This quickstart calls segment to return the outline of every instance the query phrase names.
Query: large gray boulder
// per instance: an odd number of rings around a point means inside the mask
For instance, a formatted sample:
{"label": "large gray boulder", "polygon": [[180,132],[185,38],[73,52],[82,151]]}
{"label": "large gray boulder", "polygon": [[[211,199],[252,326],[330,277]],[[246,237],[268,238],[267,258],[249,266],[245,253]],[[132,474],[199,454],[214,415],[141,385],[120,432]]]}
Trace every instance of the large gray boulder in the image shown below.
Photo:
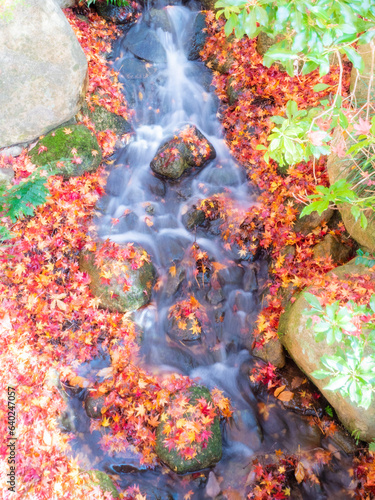
{"label": "large gray boulder", "polygon": [[11,8],[10,15],[0,17],[0,148],[19,143],[31,141],[71,119],[79,110],[83,100],[86,85],[87,63],[84,53],[70,25],[57,3],[53,0],[29,0],[15,3]]}
{"label": "large gray boulder", "polygon": [[[295,302],[287,307],[285,312],[281,317],[279,327],[279,335],[282,343],[301,370],[308,376],[319,389],[335,410],[339,419],[350,432],[357,431],[361,439],[370,442],[375,439],[375,403],[374,399],[367,410],[358,406],[348,398],[344,398],[338,391],[324,390],[329,382],[328,378],[321,380],[314,378],[311,374],[316,370],[321,369],[320,358],[324,355],[334,355],[338,346],[337,342],[331,345],[324,342],[316,342],[313,328],[306,325],[308,317],[302,312],[306,309],[310,309],[304,295],[300,294]],[[374,280],[375,272],[361,264],[355,264],[355,258],[348,263],[333,270],[327,276],[336,275],[343,283],[349,279],[355,282],[355,276],[368,276],[368,280]],[[320,295],[315,290],[314,295]],[[311,292],[309,288],[305,291]]]}

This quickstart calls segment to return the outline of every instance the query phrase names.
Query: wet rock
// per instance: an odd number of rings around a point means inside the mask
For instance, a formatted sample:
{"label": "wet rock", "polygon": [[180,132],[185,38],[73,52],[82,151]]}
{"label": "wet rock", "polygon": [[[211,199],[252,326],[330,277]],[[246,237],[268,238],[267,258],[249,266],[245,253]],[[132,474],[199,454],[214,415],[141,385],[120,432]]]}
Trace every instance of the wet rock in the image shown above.
{"label": "wet rock", "polygon": [[195,229],[197,225],[198,226],[202,225],[205,221],[205,215],[203,211],[198,209],[197,209],[195,205],[192,206],[182,217],[182,221],[186,228],[190,230],[191,231]]}
{"label": "wet rock", "polygon": [[172,318],[169,323],[168,334],[172,339],[180,341],[187,341],[187,342],[200,340],[202,335],[200,331],[195,332],[196,329],[201,327],[199,320],[195,317],[188,317],[183,321],[181,321],[176,318]]}
{"label": "wet rock", "polygon": [[111,233],[114,234],[123,234],[136,228],[139,222],[138,216],[132,211],[129,210],[121,216],[118,223],[111,226]]}
{"label": "wet rock", "polygon": [[[68,127],[60,127],[51,132],[38,142],[36,146],[29,153],[32,162],[36,165],[45,167],[49,166],[56,167],[57,162],[63,162],[64,166],[58,167],[58,173],[64,176],[65,179],[76,176],[82,175],[86,172],[92,172],[96,170],[100,164],[102,159],[101,150],[94,134],[86,127],[82,125],[71,125]],[[72,153],[73,149],[77,153]]]}
{"label": "wet rock", "polygon": [[246,292],[253,292],[257,290],[258,289],[258,285],[256,272],[253,266],[247,266],[243,277],[243,290]]}
{"label": "wet rock", "polygon": [[144,24],[137,24],[129,30],[123,42],[123,47],[127,49],[137,57],[146,61],[153,63],[167,63],[167,57],[166,52],[155,32],[150,28]]}
{"label": "wet rock", "polygon": [[331,234],[327,234],[321,242],[314,246],[313,253],[314,259],[331,257],[332,261],[339,264],[345,263],[348,260],[352,253],[352,248],[349,247],[340,242],[337,237]]}
{"label": "wet rock", "polygon": [[239,86],[239,82],[235,79],[233,77],[229,77],[226,89],[227,94],[228,98],[228,102],[230,106],[233,106],[237,101],[244,91],[245,89],[241,86]]}
{"label": "wet rock", "polygon": [[111,112],[107,110],[101,106],[95,106],[91,110],[88,105],[84,104],[78,116],[78,119],[81,119],[83,115],[87,116],[94,125],[96,132],[100,132],[104,131],[108,129],[116,133],[116,135],[123,136],[121,135],[132,133],[133,129],[129,122],[121,116]]}
{"label": "wet rock", "polygon": [[358,448],[353,437],[349,435],[349,433],[341,429],[337,429],[330,437],[329,435],[329,440],[337,447],[343,451],[348,454],[357,453]]}
{"label": "wet rock", "polygon": [[[57,127],[75,115],[79,109],[86,93],[87,77],[87,63],[85,55],[65,15],[53,0],[34,0],[25,2],[8,2],[10,8],[9,17],[5,15],[0,16],[0,67],[7,69],[2,71],[0,97],[0,148],[31,141]],[[8,6],[2,3],[5,10]]]}
{"label": "wet rock", "polygon": [[158,9],[152,8],[145,16],[145,20],[147,24],[155,29],[160,28],[164,31],[172,33],[173,32],[173,28],[170,21],[166,8]]}
{"label": "wet rock", "polygon": [[129,25],[133,24],[136,20],[136,15],[140,10],[140,9],[135,2],[129,2],[128,6],[121,7],[102,1],[95,1],[95,8],[99,15],[109,22],[121,25]]}
{"label": "wet rock", "polygon": [[154,176],[151,177],[153,178],[149,181],[148,186],[148,188],[151,192],[153,194],[156,196],[160,197],[164,197],[166,193],[166,188],[165,183],[161,180]]}
{"label": "wet rock", "polygon": [[217,305],[225,299],[223,292],[221,287],[217,288],[211,287],[211,288],[207,294],[207,300],[210,304],[215,305]]}
{"label": "wet rock", "polygon": [[101,411],[104,406],[106,395],[101,395],[99,396],[93,392],[89,391],[85,399],[84,404],[85,410],[88,417],[93,419],[97,419],[102,417],[102,411]]}
{"label": "wet rock", "polygon": [[113,498],[119,498],[119,493],[114,484],[111,478],[105,473],[101,471],[97,470],[91,470],[87,472],[90,478],[89,483],[90,484],[99,486],[104,493],[109,492]]}
{"label": "wet rock", "polygon": [[244,272],[243,269],[237,266],[233,266],[231,267],[226,267],[217,271],[217,276],[219,281],[222,286],[229,284],[233,285],[238,284],[242,282]]}
{"label": "wet rock", "polygon": [[274,365],[279,368],[282,368],[285,364],[285,355],[283,347],[279,339],[275,338],[270,340],[265,344],[261,347],[252,349],[252,354],[257,357],[268,363],[268,362]]}
{"label": "wet rock", "polygon": [[[170,417],[169,411],[173,410],[174,401],[173,400],[163,413],[161,417],[161,422],[157,428],[156,437],[156,452],[160,460],[168,465],[174,471],[179,474],[197,471],[214,465],[221,459],[222,453],[222,440],[218,416],[214,418],[214,422],[206,429],[212,433],[205,448],[197,442],[192,443],[196,452],[196,456],[191,459],[184,459],[175,447],[170,450],[164,441],[167,436],[163,432],[167,421]],[[194,386],[177,395],[185,395],[189,400],[190,405],[196,406],[199,399],[204,398],[209,403],[213,403],[210,394],[207,388],[203,386]],[[182,416],[189,422],[192,414],[186,413]]]}
{"label": "wet rock", "polygon": [[198,12],[191,29],[191,35],[188,40],[188,53],[187,51],[188,60],[196,60],[200,58],[199,53],[204,47],[208,34],[206,30],[205,14],[202,12]]}
{"label": "wet rock", "polygon": [[173,179],[178,179],[185,171],[191,167],[202,167],[210,160],[216,157],[216,153],[212,145],[195,126],[187,125],[175,133],[174,137],[163,144],[158,150],[150,165],[152,170],[158,174]]}
{"label": "wet rock", "polygon": [[112,169],[109,175],[105,189],[107,194],[113,196],[119,196],[123,193],[125,180],[124,177],[124,172],[122,168],[117,168]]}
{"label": "wet rock", "polygon": [[167,296],[170,297],[174,295],[185,278],[186,277],[186,273],[184,269],[180,266],[176,266],[176,273],[172,276],[169,272],[168,274],[165,286],[164,288]]}
{"label": "wet rock", "polygon": [[[359,407],[348,398],[344,398],[338,391],[324,390],[329,380],[325,379],[321,380],[316,379],[311,375],[314,371],[321,368],[321,356],[326,355],[335,355],[338,345],[335,341],[331,346],[324,342],[316,342],[312,327],[307,327],[306,322],[308,317],[302,312],[309,308],[306,300],[301,293],[295,302],[282,314],[279,325],[279,336],[284,346],[296,363],[300,367],[319,389],[330,404],[334,408],[339,419],[350,432],[357,430],[360,438],[369,442],[375,439],[375,404],[374,400],[367,410]],[[352,280],[355,275],[369,276],[370,279],[374,279],[374,272],[365,266],[356,263],[354,259],[343,266],[337,267],[326,276],[330,277],[333,274],[345,282],[345,276],[350,275]],[[310,292],[309,288],[305,291]]]}
{"label": "wet rock", "polygon": [[[333,216],[334,210],[330,209],[326,209],[320,216],[317,212],[312,212],[311,214],[303,216],[304,217],[300,218],[298,216],[292,229],[296,232],[300,232],[304,235],[306,235],[323,223],[327,223],[331,218]],[[301,211],[302,211],[303,206],[297,206],[296,208]]]}
{"label": "wet rock", "polygon": [[100,298],[100,306],[112,311],[125,312],[135,310],[147,304],[150,300],[152,288],[155,277],[155,270],[145,250],[137,245],[128,245],[115,251],[112,243],[97,243],[95,252],[85,251],[81,253],[79,263],[81,271],[86,272],[90,278],[90,289],[94,296]]}
{"label": "wet rock", "polygon": [[132,58],[125,59],[121,66],[120,70],[122,75],[128,80],[140,81],[146,79],[155,74],[157,70],[155,66],[150,63],[132,57]]}
{"label": "wet rock", "polygon": [[200,84],[203,89],[207,92],[211,92],[213,90],[212,83],[212,73],[209,69],[204,66],[202,66],[200,62],[193,63],[193,62],[186,67],[186,71],[185,73],[187,78],[192,78]]}
{"label": "wet rock", "polygon": [[221,490],[220,484],[216,478],[215,474],[211,471],[210,471],[205,491],[205,493],[208,497],[215,498],[220,494]]}

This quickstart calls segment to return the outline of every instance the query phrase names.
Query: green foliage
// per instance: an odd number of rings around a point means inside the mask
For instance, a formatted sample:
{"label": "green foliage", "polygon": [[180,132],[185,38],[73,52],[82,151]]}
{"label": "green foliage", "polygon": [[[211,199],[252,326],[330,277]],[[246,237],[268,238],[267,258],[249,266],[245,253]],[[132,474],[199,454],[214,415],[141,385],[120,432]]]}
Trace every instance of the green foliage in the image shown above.
{"label": "green foliage", "polygon": [[363,250],[359,249],[357,251],[357,255],[358,255],[355,261],[356,265],[360,264],[364,265],[369,268],[373,267],[375,264],[375,258],[368,253],[370,252],[363,252]]}
{"label": "green foliage", "polygon": [[375,387],[375,294],[371,296],[367,305],[359,305],[352,301],[348,301],[344,307],[337,301],[330,305],[323,307],[315,295],[304,292],[304,296],[311,309],[305,309],[304,313],[309,316],[306,327],[313,327],[316,342],[326,341],[328,345],[339,342],[335,355],[323,355],[321,359],[322,368],[311,374],[317,379],[324,379],[329,377],[329,382],[325,389],[339,392],[343,397],[347,397],[354,403],[366,409],[370,406]]}
{"label": "green foliage", "polygon": [[333,417],[333,411],[332,406],[331,408],[328,404],[325,408],[325,412],[331,417]]}
{"label": "green foliage", "polygon": [[[369,0],[314,0],[258,0],[250,3],[244,0],[218,0],[215,5],[217,12],[217,17],[224,16],[226,20],[225,32],[228,37],[234,30],[236,37],[241,38],[246,35],[250,38],[257,36],[261,31],[268,33],[272,38],[282,34],[285,38],[271,47],[264,56],[264,65],[268,67],[275,62],[283,62],[290,76],[294,76],[294,61],[299,60],[303,61],[302,73],[307,74],[319,67],[320,75],[328,74],[330,64],[328,55],[338,49],[345,54],[357,69],[361,71],[363,67],[363,60],[351,45],[355,42],[368,43],[375,34],[371,29],[375,20],[375,4]],[[360,36],[356,35],[365,32]]]}
{"label": "green foliage", "polygon": [[[120,7],[124,7],[129,5],[129,2],[126,0],[106,0],[107,5],[110,4]],[[93,4],[94,4],[101,1],[102,0],[86,0],[87,5],[90,6]]]}
{"label": "green foliage", "polygon": [[[48,176],[55,173],[54,168],[49,168],[48,173],[46,169],[37,168],[30,176],[19,183],[10,187],[0,186],[0,217],[9,217],[12,223],[26,216],[33,216],[35,208],[45,203],[47,197],[50,193],[46,184]],[[8,240],[12,237],[12,233],[4,226],[0,225],[0,241]]]}

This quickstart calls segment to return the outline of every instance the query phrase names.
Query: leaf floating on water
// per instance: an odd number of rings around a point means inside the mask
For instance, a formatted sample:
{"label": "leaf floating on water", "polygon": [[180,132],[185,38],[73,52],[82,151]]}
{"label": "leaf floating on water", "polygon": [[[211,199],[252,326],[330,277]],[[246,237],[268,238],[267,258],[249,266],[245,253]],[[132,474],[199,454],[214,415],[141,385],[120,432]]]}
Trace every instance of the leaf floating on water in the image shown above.
{"label": "leaf floating on water", "polygon": [[303,464],[300,462],[299,462],[295,470],[295,477],[299,485],[303,481],[305,477],[305,470]]}

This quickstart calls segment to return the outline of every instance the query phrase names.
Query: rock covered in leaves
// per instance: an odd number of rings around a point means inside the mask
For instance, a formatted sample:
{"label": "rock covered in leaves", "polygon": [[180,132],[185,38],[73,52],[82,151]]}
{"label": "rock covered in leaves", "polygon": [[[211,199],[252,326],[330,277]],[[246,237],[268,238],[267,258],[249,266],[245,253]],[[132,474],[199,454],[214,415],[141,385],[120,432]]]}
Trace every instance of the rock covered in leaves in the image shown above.
{"label": "rock covered in leaves", "polygon": [[54,0],[33,0],[25,2],[8,2],[9,6],[3,7],[9,10],[8,15],[0,15],[0,68],[7,68],[2,73],[0,85],[0,147],[31,141],[72,118],[78,110],[85,93],[87,66],[87,61],[74,33],[63,13]]}
{"label": "rock covered in leaves", "polygon": [[169,324],[168,329],[168,333],[170,337],[176,340],[188,341],[199,340],[202,334],[202,323],[207,323],[207,316],[202,305],[191,295],[190,300],[181,300],[170,307],[168,315]]}
{"label": "rock covered in leaves", "polygon": [[82,251],[80,258],[80,269],[88,274],[90,278],[90,289],[94,296],[98,298],[100,306],[111,311],[117,311],[122,313],[138,309],[149,302],[155,275],[154,267],[147,252],[141,247],[130,244],[122,248],[106,240],[106,242],[97,244],[95,249]]}
{"label": "rock covered in leaves", "polygon": [[95,3],[95,7],[99,15],[103,17],[107,21],[115,24],[124,25],[129,25],[135,22],[138,14],[140,10],[140,7],[138,3],[134,1],[129,1],[129,5],[121,7],[114,5],[103,0],[97,0]]}
{"label": "rock covered in leaves", "polygon": [[187,125],[175,133],[174,137],[162,145],[158,150],[150,165],[153,171],[158,174],[173,179],[178,179],[185,171],[191,167],[202,167],[210,160],[216,157],[216,152],[212,145],[195,126]]}
{"label": "rock covered in leaves", "polygon": [[[316,385],[335,410],[340,420],[349,431],[359,431],[360,438],[369,442],[375,439],[375,400],[367,410],[358,406],[349,399],[344,397],[337,391],[325,390],[324,388],[328,383],[327,379],[319,380],[312,377],[313,372],[321,368],[320,359],[323,355],[334,355],[339,346],[336,340],[331,346],[324,342],[316,342],[313,328],[306,325],[308,317],[303,311],[310,308],[304,296],[300,294],[295,302],[281,316],[279,328],[280,338],[284,346],[299,367]],[[310,287],[306,290],[319,297],[331,293],[335,299],[339,298],[340,287],[344,284],[345,300],[354,299],[356,293],[361,297],[370,296],[372,284],[375,278],[375,273],[364,265],[355,263],[354,259],[348,263],[335,269],[327,274],[324,284],[314,288]],[[351,288],[346,287],[349,281]],[[330,293],[330,286],[334,287]]]}
{"label": "rock covered in leaves", "polygon": [[162,414],[160,423],[156,433],[156,451],[159,459],[165,463],[174,471],[180,474],[197,471],[215,465],[222,457],[222,442],[219,419],[213,405],[210,393],[205,386],[195,386],[183,391],[179,392]]}
{"label": "rock covered in leaves", "polygon": [[51,132],[38,142],[36,146],[30,152],[31,161],[36,165],[41,166],[45,166],[50,165],[57,168],[59,172],[66,178],[83,175],[86,172],[92,172],[96,170],[101,163],[102,155],[98,142],[94,134],[86,127],[82,125],[71,125],[67,127],[60,127]]}

